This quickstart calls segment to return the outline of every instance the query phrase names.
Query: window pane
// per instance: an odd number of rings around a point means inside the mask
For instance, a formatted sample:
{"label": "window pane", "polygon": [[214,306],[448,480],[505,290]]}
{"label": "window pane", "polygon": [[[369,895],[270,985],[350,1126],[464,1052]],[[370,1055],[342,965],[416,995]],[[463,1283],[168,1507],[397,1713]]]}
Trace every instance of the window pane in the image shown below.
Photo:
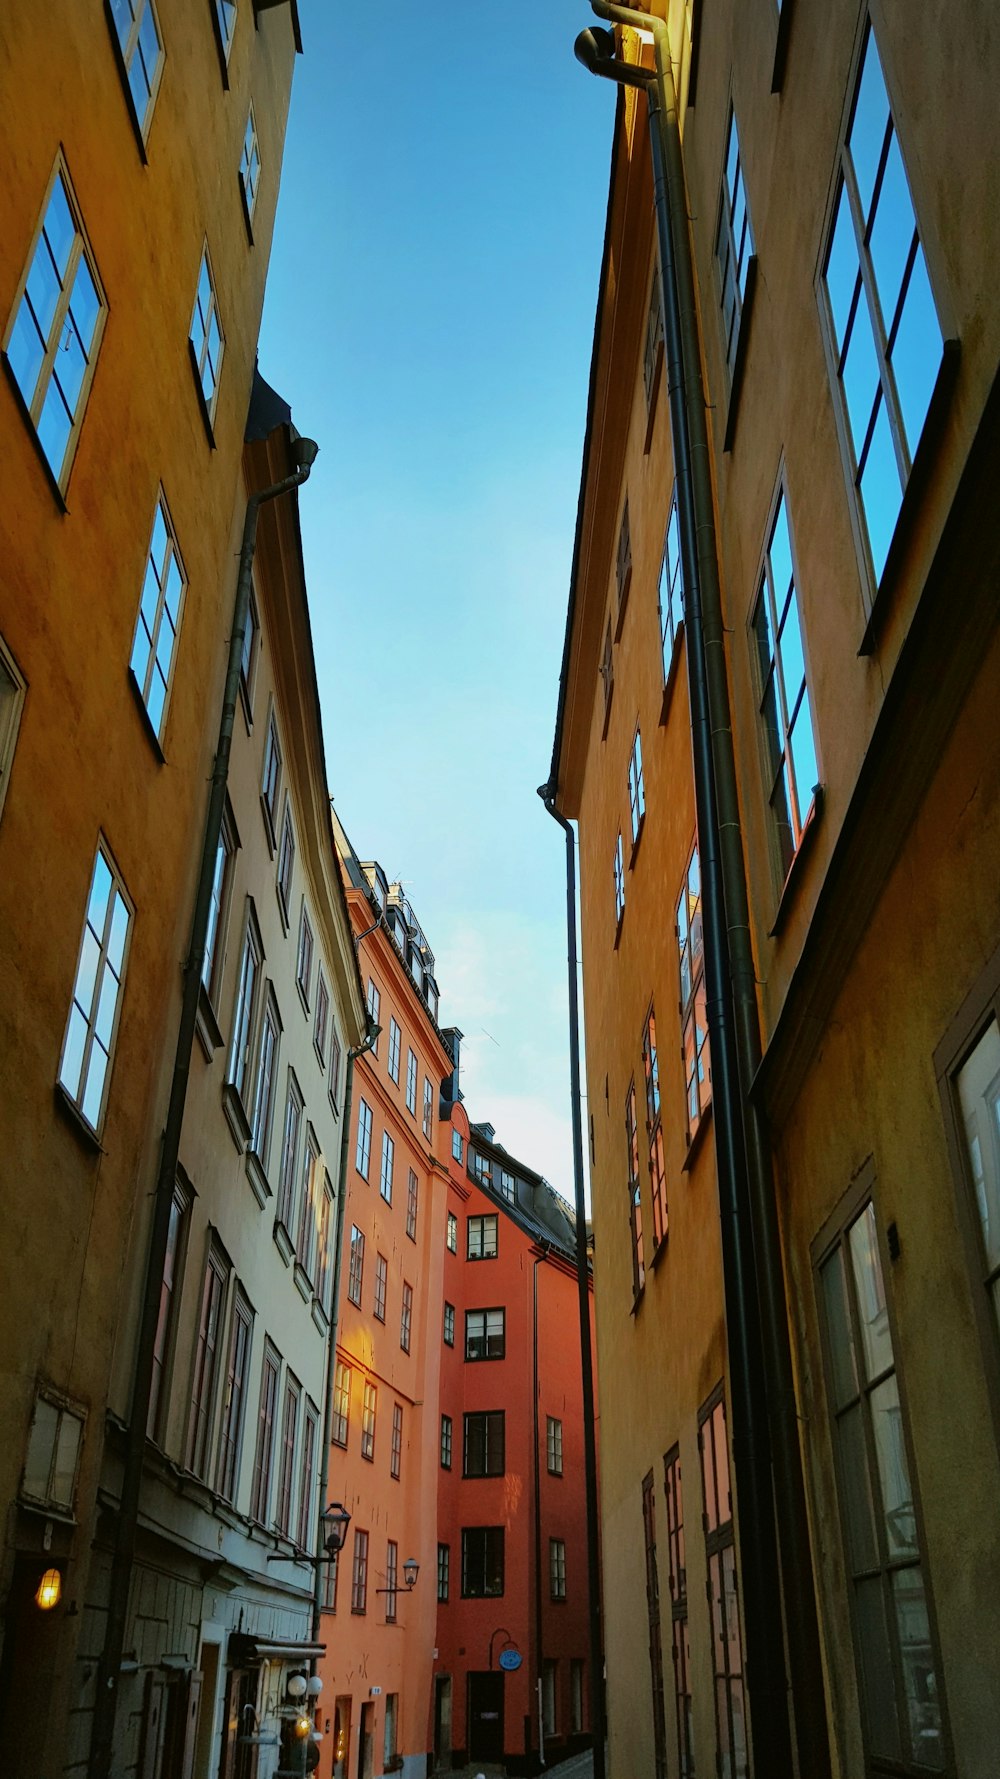
{"label": "window pane", "polygon": [[100,301],[85,258],[81,255],[77,267],[70,304],[70,311],[79,334],[83,351],[89,354],[100,309]]}
{"label": "window pane", "polygon": [[55,1405],[41,1396],[36,1400],[24,1471],[23,1492],[35,1499],[48,1501],[50,1476],[60,1414]]}
{"label": "window pane", "polygon": [[861,1404],[856,1404],[837,1419],[835,1428],[842,1484],[844,1516],[847,1524],[849,1566],[855,1575],[878,1567],[878,1554]]}
{"label": "window pane", "polygon": [[95,1128],[98,1122],[108,1058],[96,1040],[92,1045],[88,1064],[87,1079],[80,1108],[86,1118]]}
{"label": "window pane", "polygon": [[902,498],[899,472],[884,399],[879,406],[879,412],[860,483],[860,487],[876,581],[880,580],[884,569]]}
{"label": "window pane", "polygon": [[869,1379],[893,1366],[893,1354],[884,1287],[878,1250],[874,1209],[870,1201],[849,1229],[849,1242],[858,1313],[864,1347],[866,1375]]}
{"label": "window pane", "polygon": [[857,1583],[855,1587],[855,1605],[858,1641],[862,1673],[862,1701],[867,1722],[869,1743],[873,1754],[897,1760],[902,1758],[891,1657],[891,1641],[884,1608],[882,1577],[873,1577]]}
{"label": "window pane", "polygon": [[973,1191],[987,1266],[991,1270],[1000,1263],[1000,1031],[993,1020],[957,1076],[956,1083],[963,1123]]}
{"label": "window pane", "polygon": [[886,334],[890,333],[897,306],[904,272],[914,233],[914,216],[897,136],[892,132],[884,174],[869,240],[869,245]]}
{"label": "window pane", "polygon": [[914,1760],[933,1769],[943,1768],[944,1762],[937,1680],[934,1668],[926,1603],[921,1568],[914,1566],[893,1574],[893,1596],[903,1675],[904,1696],[910,1754]]}
{"label": "window pane", "polygon": [[800,825],[808,812],[814,789],[818,781],[818,767],[815,750],[808,694],[807,689],[803,694],[798,713],[791,731],[790,743],[798,801],[798,814]]}
{"label": "window pane", "polygon": [[71,430],[71,418],[59,390],[57,382],[54,377],[49,386],[38,424],[38,436],[46,457],[55,476],[59,480]]}
{"label": "window pane", "polygon": [[56,180],[45,219],[44,230],[60,279],[65,274],[76,231],[61,175]]}
{"label": "window pane", "polygon": [[903,1433],[902,1416],[895,1374],[888,1377],[871,1392],[870,1403],[885,1521],[887,1549],[890,1559],[918,1554],[916,1522]]}
{"label": "window pane", "polygon": [[855,111],[850,130],[849,144],[857,178],[863,214],[867,219],[887,126],[889,122],[889,106],[873,33],[869,27]]}
{"label": "window pane", "polygon": [[827,1324],[828,1346],[833,1377],[834,1406],[839,1407],[858,1393],[858,1386],[854,1350],[846,1303],[842,1252],[839,1247],[822,1268],[820,1273]]}
{"label": "window pane", "polygon": [[867,301],[863,297],[859,301],[842,373],[856,460],[861,461],[874,404],[880,388],[879,370]]}
{"label": "window pane", "polygon": [[22,302],[7,349],[7,357],[25,402],[30,406],[35,390],[44,355],[44,343],[27,303]]}
{"label": "window pane", "polygon": [[41,335],[47,338],[53,322],[61,290],[61,284],[46,243],[43,236],[36,251],[27,281],[27,294],[30,300],[30,309]]}
{"label": "window pane", "polygon": [[928,278],[923,250],[918,243],[891,355],[910,457],[914,455],[922,431],[941,360],[941,330]]}
{"label": "window pane", "polygon": [[851,310],[860,277],[858,254],[846,187],[842,184],[838,201],[837,212],[825,274],[826,283],[833,314],[838,349],[842,352]]}

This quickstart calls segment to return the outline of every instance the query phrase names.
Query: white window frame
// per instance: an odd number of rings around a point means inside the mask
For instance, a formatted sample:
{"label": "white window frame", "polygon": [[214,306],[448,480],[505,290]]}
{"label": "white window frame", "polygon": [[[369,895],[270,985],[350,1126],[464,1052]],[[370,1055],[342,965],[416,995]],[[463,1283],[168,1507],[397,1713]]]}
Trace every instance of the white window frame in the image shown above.
{"label": "white window frame", "polygon": [[[210,428],[213,422],[217,407],[222,365],[224,360],[226,340],[219,313],[217,290],[207,238],[203,245],[189,332],[189,341],[197,387]],[[213,323],[218,337],[217,357],[214,363],[209,349]],[[211,388],[206,390],[206,371],[211,377]],[[203,290],[205,273],[208,285],[207,296]]]}
{"label": "white window frame", "polygon": [[242,149],[239,176],[240,185],[248,226],[252,225],[259,188],[261,171],[261,154],[253,104],[251,100]]}
{"label": "white window frame", "polygon": [[[165,60],[163,39],[153,0],[111,0],[111,13],[124,81],[133,115],[143,147],[147,141]],[[144,41],[143,28],[150,19],[156,38],[156,59],[151,75],[147,63],[150,47],[147,33]],[[140,70],[147,95],[141,114],[132,75],[137,63]]]}
{"label": "white window frame", "polygon": [[[103,1125],[119,1026],[134,913],[134,909],[107,844],[100,837],[91,876],[58,1075],[59,1086],[88,1128],[98,1137]],[[72,1075],[66,1076],[74,1012],[81,1015],[85,1028],[75,1086]],[[85,1109],[95,1046],[105,1058],[98,1105],[91,1112]],[[111,975],[117,984],[110,1028],[106,1028],[106,1044],[97,1031],[107,974]],[[91,919],[100,862],[110,876],[99,935]],[[119,941],[120,926],[116,926],[119,903],[125,912],[125,925]],[[87,947],[88,933],[99,949],[91,971],[92,946]],[[77,998],[81,991],[86,991],[87,1007]],[[92,979],[87,990],[87,975]]]}
{"label": "white window frame", "polygon": [[[2,812],[9,784],[19,728],[27,690],[27,683],[10,651],[0,635],[0,816]],[[4,681],[10,686],[4,696]]]}

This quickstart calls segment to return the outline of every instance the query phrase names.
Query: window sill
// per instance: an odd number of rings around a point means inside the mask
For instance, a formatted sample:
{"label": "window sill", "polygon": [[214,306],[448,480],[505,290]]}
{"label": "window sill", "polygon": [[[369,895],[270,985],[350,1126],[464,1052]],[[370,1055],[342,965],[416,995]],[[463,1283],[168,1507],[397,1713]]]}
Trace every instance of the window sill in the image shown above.
{"label": "window sill", "polygon": [[311,1304],[311,1313],[313,1321],[318,1331],[324,1338],[328,1337],[330,1324],[329,1319],[318,1297],[314,1295]]}
{"label": "window sill", "polygon": [[682,641],[685,631],[685,623],[683,617],[675,628],[670,659],[664,684],[659,721],[659,727],[667,724],[675,686],[678,676]]}
{"label": "window sill", "polygon": [[626,904],[623,903],[622,909],[617,919],[616,924],[613,949],[617,951],[622,935],[625,916],[625,912]]}
{"label": "window sill", "polygon": [[294,1266],[294,1278],[296,1287],[304,1302],[310,1303],[312,1298],[312,1283],[304,1266],[296,1259]]}
{"label": "window sill", "polygon": [[196,1017],[196,1033],[207,1061],[211,1062],[216,1050],[222,1046],[224,1038],[208,993],[203,982],[199,984],[199,1001]]}
{"label": "window sill", "polygon": [[811,852],[815,833],[821,818],[824,806],[824,786],[818,785],[814,787],[812,802],[800,838],[799,846],[792,859],[779,894],[775,915],[767,936],[773,938],[779,935],[795,897],[797,886],[802,875],[803,861]]}
{"label": "window sill", "polygon": [[[875,653],[884,618],[898,584],[916,521],[923,511],[923,498],[929,473],[939,448],[957,380],[961,354],[959,340],[951,339],[943,342],[941,363],[891,541],[882,574],[874,593],[858,652],[859,657]],[[860,494],[855,484],[853,492],[862,528],[865,524]]]}
{"label": "window sill", "polygon": [[263,1162],[254,1149],[247,1150],[245,1166],[248,1182],[261,1209],[265,1209],[272,1194]]}
{"label": "window sill", "polygon": [[81,1142],[92,1156],[99,1156],[105,1153],[98,1134],[85,1119],[82,1113],[61,1083],[56,1082],[54,1088],[55,1100],[57,1107]]}
{"label": "window sill", "polygon": [[634,869],[637,856],[644,831],[645,821],[645,810],[640,817],[639,824],[634,838],[632,844],[628,868],[630,872]]}
{"label": "window sill", "polygon": [[252,249],[255,243],[254,239],[252,217],[247,197],[246,187],[241,171],[237,176],[241,195],[243,216],[249,245]]}
{"label": "window sill", "polygon": [[[188,339],[189,359],[192,370],[199,409],[209,445],[212,450],[216,449],[212,410],[210,410],[205,396],[193,343],[189,335]],[[219,387],[216,386],[216,395]]]}
{"label": "window sill", "polygon": [[289,914],[281,888],[276,883],[276,896],[283,933],[287,935],[290,924]]}
{"label": "window sill", "polygon": [[713,1115],[713,1102],[710,1098],[702,1111],[698,1124],[693,1134],[689,1136],[687,1152],[681,1167],[681,1172],[690,1172],[705,1141],[707,1131]]}
{"label": "window sill", "polygon": [[631,562],[629,562],[618,597],[618,601],[614,633],[614,639],[616,643],[621,639],[629,598],[633,576]]}
{"label": "window sill", "polygon": [[280,1218],[276,1218],[272,1232],[274,1242],[285,1264],[290,1265],[294,1254],[294,1245],[284,1223]]}
{"label": "window sill", "polygon": [[222,1104],[233,1139],[239,1153],[244,1154],[250,1138],[250,1125],[237,1090],[231,1082],[226,1082],[222,1089]]}
{"label": "window sill", "polygon": [[239,686],[239,691],[246,730],[248,737],[252,735],[254,721],[251,690],[246,683],[241,670]]}
{"label": "window sill", "polygon": [[633,1291],[633,1299],[630,1314],[636,1316],[643,1302],[645,1291],[645,1284],[643,1283],[638,1289]]}
{"label": "window sill", "polygon": [[746,288],[743,295],[739,331],[733,368],[723,444],[723,453],[728,453],[732,448],[735,436],[740,398],[756,287],[758,260],[756,254],[752,254],[747,261]]}

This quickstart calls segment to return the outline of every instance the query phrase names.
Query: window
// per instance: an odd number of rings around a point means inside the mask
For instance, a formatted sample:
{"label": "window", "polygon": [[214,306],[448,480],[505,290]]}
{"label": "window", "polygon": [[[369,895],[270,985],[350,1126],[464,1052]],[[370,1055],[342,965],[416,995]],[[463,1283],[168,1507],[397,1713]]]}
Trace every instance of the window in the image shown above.
{"label": "window", "polygon": [[453,1253],[457,1253],[457,1232],[458,1226],[457,1215],[452,1212],[447,1212],[446,1243],[448,1250]]}
{"label": "window", "polygon": [[486,1215],[469,1217],[467,1223],[467,1257],[470,1261],[497,1257],[498,1249],[498,1219],[496,1213]]}
{"label": "window", "polygon": [[618,607],[616,635],[620,634],[632,578],[632,560],[629,511],[629,503],[626,495],[621,517],[616,554],[616,584]]}
{"label": "window", "polygon": [[203,1283],[195,1357],[188,1439],[188,1467],[203,1480],[208,1477],[212,1421],[222,1315],[229,1270],[221,1255],[213,1247],[209,1252]]}
{"label": "window", "polygon": [[374,1315],[379,1321],[385,1322],[385,1311],[388,1261],[383,1254],[378,1253],[376,1259],[376,1267],[374,1293]]}
{"label": "window", "polygon": [[349,1264],[348,1299],[358,1307],[361,1306],[365,1240],[365,1236],[356,1226],[352,1226]]}
{"label": "window", "polygon": [[465,1320],[466,1335],[465,1340],[465,1360],[482,1360],[503,1359],[505,1355],[505,1309],[499,1308],[466,1311]]}
{"label": "window", "polygon": [[44,456],[61,492],[66,489],[108,309],[62,157],[58,158],[35,248],[6,334],[4,353]]}
{"label": "window", "polygon": [[637,842],[644,817],[645,803],[640,732],[637,726],[632,746],[629,763],[628,778],[631,831],[633,848]]}
{"label": "window", "polygon": [[372,1462],[374,1457],[376,1418],[377,1410],[377,1385],[367,1380],[364,1384],[363,1399],[361,1437],[361,1457]]}
{"label": "window", "polygon": [[405,1097],[407,1110],[414,1116],[416,1115],[417,1085],[418,1068],[416,1054],[408,1047]]}
{"label": "window", "polygon": [[683,622],[683,585],[676,486],[672,494],[659,577],[658,602],[661,642],[663,677],[665,684],[669,678],[676,640]]}
{"label": "window", "polygon": [[[386,1582],[384,1591],[385,1601],[385,1623],[395,1623],[397,1614],[398,1556],[398,1547],[395,1541],[387,1539]],[[386,1739],[389,1735],[389,1722],[387,1711],[386,1726]]]}
{"label": "window", "polygon": [[561,1419],[547,1416],[546,1430],[547,1469],[549,1474],[559,1476],[563,1475],[563,1424]]}
{"label": "window", "polygon": [[464,1527],[461,1532],[462,1546],[462,1595],[467,1598],[500,1597],[504,1591],[504,1527]]}
{"label": "window", "polygon": [[667,1779],[665,1706],[664,1695],[658,1573],[655,1524],[654,1479],[651,1470],[642,1481],[642,1504],[645,1556],[648,1633],[654,1742],[654,1779]]}
{"label": "window", "polygon": [[286,794],[283,817],[277,869],[276,888],[283,924],[287,930],[290,920],[292,882],[296,847],[292,820],[290,800]]}
{"label": "window", "polygon": [[642,1217],[639,1172],[639,1156],[635,1081],[630,1083],[626,1097],[625,1116],[628,1174],[628,1194],[633,1276],[633,1297],[636,1302],[644,1287],[645,1268],[642,1235]]}
{"label": "window", "polygon": [[321,963],[317,971],[316,1008],[313,1037],[314,1048],[322,1071],[325,1067],[329,1022],[330,998]]}
{"label": "window", "polygon": [[145,142],[160,81],[164,59],[162,41],[152,0],[112,0],[111,11],[130,97],[141,138]]}
{"label": "window", "polygon": [[749,269],[754,247],[747,202],[741,154],[734,109],[730,109],[715,250],[722,315],[722,337],[723,351],[730,383],[734,380],[743,309],[747,296]]}
{"label": "window", "polygon": [[452,1154],[455,1161],[461,1163],[463,1159],[464,1151],[463,1137],[459,1131],[455,1129],[452,1134]]}
{"label": "window", "polygon": [[606,737],[609,723],[614,686],[613,635],[612,621],[609,617],[600,667],[600,672],[603,683],[604,697],[604,709],[602,737]]}
{"label": "window", "polygon": [[584,1729],[584,1660],[571,1657],[570,1666],[571,1715],[571,1732],[575,1735],[583,1733]]}
{"label": "window", "polygon": [[679,1451],[676,1447],[664,1459],[669,1562],[669,1580],[673,1634],[672,1650],[678,1737],[678,1771],[681,1779],[693,1779],[695,1771],[693,1743],[693,1728],[685,1544],[684,1540],[682,1484]]}
{"label": "window", "polygon": [[380,1194],[387,1203],[391,1205],[392,1197],[394,1162],[394,1142],[388,1132],[384,1130],[383,1135],[380,1174]]}
{"label": "window", "polygon": [[228,62],[235,31],[237,11],[237,0],[213,0],[220,41],[225,62]]}
{"label": "window", "polygon": [[699,1414],[699,1444],[702,1474],[705,1542],[708,1567],[708,1592],[713,1628],[717,1762],[718,1769],[736,1779],[747,1779],[748,1765],[746,1715],[742,1666],[742,1646],[739,1616],[725,1409],[721,1386]]}
{"label": "window", "polygon": [[263,949],[252,904],[248,908],[246,928],[234,1012],[228,1078],[245,1108],[251,1102],[249,1093],[252,1065],[254,1024],[263,963]]}
{"label": "window", "polygon": [[455,1331],[455,1306],[445,1301],[444,1307],[443,1328],[444,1344],[454,1347]]}
{"label": "window", "polygon": [[426,1139],[431,1140],[433,1128],[433,1087],[431,1081],[425,1077],[423,1087],[422,1131]]}
{"label": "window", "polygon": [[251,102],[248,116],[239,170],[240,185],[248,222],[252,222],[258,191],[260,176],[260,153],[253,106]]}
{"label": "window", "polygon": [[553,1737],[557,1731],[557,1661],[551,1658],[543,1658],[541,1665],[541,1677],[542,1729],[544,1737]]}
{"label": "window", "polygon": [[58,1082],[90,1128],[97,1134],[103,1120],[108,1082],[120,1014],[122,986],[132,914],[121,883],[102,845],[98,847],[91,879],[84,926],[59,1071]]}
{"label": "window", "polygon": [[353,1556],[351,1613],[362,1615],[366,1613],[368,1553],[368,1531],[355,1530],[354,1539],[354,1552]]}
{"label": "window", "polygon": [[340,1080],[341,1046],[335,1023],[333,1022],[331,1032],[331,1042],[329,1088],[329,1096],[332,1109],[335,1115],[339,1115],[338,1103]]}
{"label": "window", "polygon": [[213,1006],[217,1004],[223,961],[223,939],[235,848],[233,825],[228,811],[225,811],[216,852],[201,982]]}
{"label": "window", "polygon": [[505,1475],[505,1415],[503,1411],[465,1413],[464,1421],[463,1476],[469,1478]]}
{"label": "window", "polygon": [[418,1205],[418,1177],[414,1170],[410,1169],[408,1175],[407,1205],[406,1218],[406,1236],[415,1242],[416,1236]]}
{"label": "window", "polygon": [[963,1152],[974,1205],[982,1282],[994,1329],[1000,1331],[1000,1029],[994,1016],[954,1078],[954,1089],[960,1116]]}
{"label": "window", "polygon": [[397,1402],[393,1405],[393,1416],[391,1440],[390,1467],[390,1476],[398,1481],[401,1471],[402,1434],[403,1422],[403,1405]]}
{"label": "window", "polygon": [[699,852],[695,843],[677,906],[677,937],[679,954],[680,996],[688,1142],[693,1138],[711,1098],[710,1065],[704,974],[704,948],[701,897]]}
{"label": "window", "polygon": [[314,937],[312,927],[304,901],[301,910],[296,970],[296,982],[305,1010],[309,1010],[314,947]]}
{"label": "window", "polygon": [[273,1458],[280,1360],[276,1350],[267,1341],[264,1353],[258,1418],[257,1437],[251,1488],[250,1516],[260,1524],[267,1525]]}
{"label": "window", "polygon": [[2,810],[9,780],[26,688],[26,684],[15,662],[0,637],[0,814]]}
{"label": "window", "polygon": [[174,1336],[178,1299],[177,1294],[182,1258],[188,1202],[180,1187],[175,1186],[170,1213],[153,1356],[153,1365],[147,1422],[147,1435],[161,1443],[166,1406],[164,1384]]}
{"label": "window", "polygon": [[827,1380],[846,1561],[852,1599],[852,1617],[866,1751],[872,1761],[892,1763],[907,1774],[944,1768],[940,1681],[934,1654],[918,1522],[873,1205],[870,1198],[840,1231],[819,1262],[818,1277],[827,1365]]}
{"label": "window", "polygon": [[276,719],[272,710],[269,720],[265,747],[261,786],[261,804],[270,845],[273,853],[277,835],[277,813],[282,771],[282,755],[277,733]]}
{"label": "window", "polygon": [[316,1460],[318,1429],[318,1413],[313,1404],[306,1399],[303,1427],[303,1447],[300,1474],[300,1488],[297,1542],[303,1550],[312,1551],[316,1541],[317,1519],[314,1509],[314,1491],[316,1479]]}
{"label": "window", "polygon": [[450,1470],[452,1466],[453,1440],[453,1421],[451,1415],[441,1414],[440,1443],[440,1460],[442,1468]]}
{"label": "window", "polygon": [[880,581],[942,359],[943,339],[871,22],[866,27],[846,138],[841,149],[837,188],[823,274],[836,374],[850,441],[849,467],[875,585]]}
{"label": "window", "polygon": [[302,1161],[298,1224],[296,1236],[296,1259],[309,1279],[314,1276],[315,1249],[318,1215],[316,1197],[319,1174],[320,1147],[314,1131],[310,1125],[307,1129]]}
{"label": "window", "polygon": [[818,777],[817,761],[784,489],[780,491],[766,551],[752,624],[759,681],[759,705],[764,745],[768,799],[780,878],[783,883],[802,838]]}
{"label": "window", "polygon": [[492,1164],[489,1158],[474,1151],[470,1151],[470,1159],[476,1179],[482,1184],[492,1188]]}
{"label": "window", "polygon": [[157,500],[130,660],[130,670],[158,742],[162,738],[186,582],[186,577],[166,503],[161,492]]}
{"label": "window", "polygon": [[390,1017],[388,1057],[387,1066],[390,1079],[398,1086],[400,1075],[401,1030],[394,1017]]}
{"label": "window", "polygon": [[330,1235],[333,1218],[334,1190],[328,1173],[324,1172],[318,1239],[317,1279],[315,1297],[324,1314],[330,1316],[330,1289],[332,1282]]}
{"label": "window", "polygon": [[359,1097],[359,1105],[356,1150],[356,1170],[367,1180],[369,1176],[370,1154],[372,1130],[372,1110],[363,1097]]}
{"label": "window", "polygon": [[331,1437],[334,1443],[345,1448],[348,1442],[351,1380],[352,1375],[351,1368],[342,1361],[337,1360],[335,1372],[334,1398]]}
{"label": "window", "polygon": [[291,1537],[292,1501],[295,1451],[298,1427],[298,1415],[301,1396],[301,1387],[289,1371],[286,1377],[282,1417],[275,1525],[277,1531]]}
{"label": "window", "polygon": [[238,1286],[234,1295],[222,1414],[216,1485],[217,1491],[226,1501],[235,1502],[239,1476],[239,1467],[253,1322],[253,1312],[242,1290]]}
{"label": "window", "polygon": [[337,1604],[337,1587],[339,1571],[339,1552],[335,1554],[323,1563],[322,1610],[335,1613]]}
{"label": "window", "polygon": [[501,1168],[499,1190],[502,1197],[512,1204],[515,1200],[515,1182],[513,1174],[506,1170]]}
{"label": "window", "polygon": [[241,656],[239,689],[248,730],[252,729],[253,709],[253,693],[259,649],[260,629],[257,601],[252,582],[247,607]]}
{"label": "window", "polygon": [[69,1514],[73,1508],[78,1467],[84,1427],[84,1417],[64,1404],[38,1394],[35,1403],[20,1490],[22,1497],[39,1505]]}
{"label": "window", "polygon": [[218,393],[219,379],[225,342],[219,319],[216,292],[207,245],[203,253],[189,335],[194,364],[199,388],[209,422],[213,420]]}
{"label": "window", "polygon": [[[371,1024],[378,1025],[380,1020],[380,992],[373,980],[369,978],[367,988],[366,1002]],[[377,1057],[379,1053],[378,1046],[379,1040],[377,1036],[371,1047],[371,1052],[373,1056]]]}
{"label": "window", "polygon": [[566,1548],[564,1539],[549,1538],[549,1566],[550,1596],[551,1600],[566,1601]]}
{"label": "window", "polygon": [[404,1282],[402,1289],[402,1301],[400,1335],[400,1344],[402,1351],[406,1353],[410,1353],[413,1295],[413,1289],[411,1284]]}
{"label": "window", "polygon": [[644,341],[643,362],[643,379],[647,410],[651,410],[663,353],[663,320],[658,267],[654,268],[650,293]]}
{"label": "window", "polygon": [[304,1103],[294,1075],[290,1069],[288,1077],[279,1177],[277,1215],[278,1221],[291,1231],[299,1137],[301,1127]]}
{"label": "window", "polygon": [[659,1079],[655,1016],[654,1010],[651,1005],[644,1030],[642,1048],[646,1101],[646,1121],[649,1145],[649,1160],[653,1217],[654,1251],[667,1236],[668,1229]]}
{"label": "window", "polygon": [[449,1598],[450,1584],[450,1545],[439,1543],[437,1547],[437,1598],[439,1603],[447,1603]]}
{"label": "window", "polygon": [[619,830],[616,841],[613,864],[613,872],[616,928],[621,923],[625,906],[625,885],[622,835]]}

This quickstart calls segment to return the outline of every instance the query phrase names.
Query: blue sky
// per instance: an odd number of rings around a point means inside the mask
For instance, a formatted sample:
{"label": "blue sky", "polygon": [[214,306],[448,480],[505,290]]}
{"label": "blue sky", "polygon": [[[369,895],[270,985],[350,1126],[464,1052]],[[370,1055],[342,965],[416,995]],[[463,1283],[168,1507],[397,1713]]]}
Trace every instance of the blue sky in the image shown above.
{"label": "blue sky", "polygon": [[300,0],[305,53],[297,67],[260,349],[260,370],[291,403],[298,427],[322,448],[300,507],[332,795],[357,851],[402,879],[437,959],[442,1021],[464,1030],[462,1084],[471,1118],[492,1120],[499,1140],[571,1196],[563,837],[534,794],[549,766],[571,559],[615,96],[574,62],[573,38],[592,18],[586,0],[560,0],[503,18],[483,4],[381,18]]}

